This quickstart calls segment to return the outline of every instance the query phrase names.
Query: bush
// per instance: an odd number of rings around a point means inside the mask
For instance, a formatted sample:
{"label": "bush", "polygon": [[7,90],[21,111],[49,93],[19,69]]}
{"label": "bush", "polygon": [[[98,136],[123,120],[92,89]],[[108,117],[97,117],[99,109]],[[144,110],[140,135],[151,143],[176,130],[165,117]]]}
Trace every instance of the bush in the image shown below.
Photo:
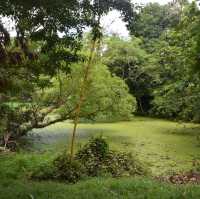
{"label": "bush", "polygon": [[29,176],[31,179],[40,180],[54,180],[65,181],[70,183],[74,183],[80,180],[84,175],[85,171],[84,166],[83,166],[76,160],[70,160],[70,156],[69,156],[65,154],[61,154],[63,155],[59,155],[55,160],[54,158],[53,162],[44,162],[39,165],[36,169],[29,174]]}
{"label": "bush", "polygon": [[147,174],[147,171],[144,167],[138,160],[134,159],[133,155],[131,153],[119,152],[114,151],[110,151],[105,159],[103,163],[105,165],[107,172],[111,173],[113,177],[126,176],[143,175]]}
{"label": "bush", "polygon": [[60,156],[59,156],[54,160],[53,164],[55,168],[55,178],[61,180],[66,181],[70,183],[74,183],[78,181],[83,178],[85,173],[85,169],[83,165],[78,161],[73,159],[74,160],[70,160],[70,156],[64,154]]}
{"label": "bush", "polygon": [[98,138],[93,138],[79,151],[78,151],[77,155],[78,159],[80,159],[86,161],[92,156],[94,156],[99,159],[101,159],[105,158],[109,151],[109,147],[106,141],[101,137],[96,137]]}
{"label": "bush", "polygon": [[47,180],[54,179],[55,177],[55,169],[52,163],[53,162],[42,162],[36,169],[29,174],[30,175],[29,177],[33,179],[40,180]]}
{"label": "bush", "polygon": [[104,174],[109,174],[113,176],[114,177],[123,176],[142,175],[147,173],[146,171],[137,160],[136,161],[130,153],[123,153],[114,151],[110,151],[107,142],[101,137],[92,139],[88,144],[87,144],[77,153],[76,158],[78,160],[85,166],[86,170],[88,176],[98,176]]}
{"label": "bush", "polygon": [[94,138],[90,140],[88,144],[86,144],[81,150],[80,149],[76,155],[76,159],[82,163],[85,166],[86,170],[88,176],[96,176],[100,175],[101,172],[105,173],[104,171],[104,167],[102,164],[102,163],[106,157],[109,152],[109,147],[107,143],[102,137],[97,137],[99,138]]}
{"label": "bush", "polygon": [[147,173],[143,166],[136,160],[133,157],[130,153],[117,152],[109,150],[109,146],[107,142],[101,137],[97,137],[99,138],[94,138],[90,140],[88,144],[87,144],[80,150],[78,152],[73,160],[70,160],[70,156],[65,154],[59,155],[50,165],[46,163],[41,165],[36,171],[32,173],[32,178],[41,180],[54,179],[64,181],[71,183],[75,183],[84,177],[88,176],[93,177],[95,176],[110,175],[113,177],[143,175]]}

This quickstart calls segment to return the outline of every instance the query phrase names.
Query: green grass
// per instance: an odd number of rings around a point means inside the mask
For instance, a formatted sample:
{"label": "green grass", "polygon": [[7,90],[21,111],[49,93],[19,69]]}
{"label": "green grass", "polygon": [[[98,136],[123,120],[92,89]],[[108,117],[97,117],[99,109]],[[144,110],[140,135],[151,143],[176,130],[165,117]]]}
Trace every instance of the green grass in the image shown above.
{"label": "green grass", "polygon": [[6,181],[0,184],[0,198],[3,199],[61,199],[127,199],[179,199],[195,199],[200,198],[200,190],[198,186],[174,186],[165,184],[161,184],[156,182],[152,180],[141,178],[128,178],[114,179],[96,178],[89,180],[80,182],[74,185],[67,185],[62,183],[50,182],[39,182],[17,181]]}
{"label": "green grass", "polygon": [[[43,162],[50,161],[56,157],[58,153],[69,147],[70,137],[71,136],[72,124],[68,122],[63,122],[41,130],[34,131],[28,139],[31,144],[28,149],[20,151],[19,153],[5,154],[0,154],[0,199],[74,199],[94,199],[92,198],[101,199],[129,199],[136,198],[158,199],[156,198],[169,199],[176,198],[185,199],[200,198],[200,190],[198,186],[176,186],[157,182],[149,178],[123,178],[117,179],[103,178],[87,179],[76,184],[72,185],[56,182],[40,182],[28,180],[29,174]],[[180,170],[188,170],[192,168],[192,160],[200,158],[200,149],[199,142],[197,138],[200,134],[200,125],[194,124],[180,124],[164,120],[137,117],[133,121],[129,122],[86,124],[80,124],[78,129],[76,147],[77,149],[82,145],[92,136],[103,135],[108,141],[112,149],[123,151],[130,151],[138,157],[142,162],[146,162],[151,169],[154,175]]]}

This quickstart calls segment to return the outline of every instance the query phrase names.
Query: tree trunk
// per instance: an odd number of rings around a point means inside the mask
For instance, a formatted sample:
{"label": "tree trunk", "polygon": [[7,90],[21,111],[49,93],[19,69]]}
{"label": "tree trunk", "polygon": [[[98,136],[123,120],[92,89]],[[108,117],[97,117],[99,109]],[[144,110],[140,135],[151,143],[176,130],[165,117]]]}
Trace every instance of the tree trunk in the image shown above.
{"label": "tree trunk", "polygon": [[57,76],[59,84],[59,96],[61,100],[62,94],[62,81],[60,75],[60,71],[58,68],[57,72]]}
{"label": "tree trunk", "polygon": [[74,124],[72,135],[71,145],[70,154],[70,158],[72,161],[74,154],[74,150],[75,142],[77,127],[79,121],[81,109],[83,103],[85,98],[87,88],[87,84],[89,79],[89,74],[92,66],[95,53],[96,46],[97,40],[97,39],[92,41],[92,45],[90,51],[89,59],[85,69],[84,78],[81,87],[80,96],[79,100],[77,104],[77,107],[75,111]]}
{"label": "tree trunk", "polygon": [[141,100],[141,98],[139,98],[139,103],[140,109],[143,115],[144,112]]}

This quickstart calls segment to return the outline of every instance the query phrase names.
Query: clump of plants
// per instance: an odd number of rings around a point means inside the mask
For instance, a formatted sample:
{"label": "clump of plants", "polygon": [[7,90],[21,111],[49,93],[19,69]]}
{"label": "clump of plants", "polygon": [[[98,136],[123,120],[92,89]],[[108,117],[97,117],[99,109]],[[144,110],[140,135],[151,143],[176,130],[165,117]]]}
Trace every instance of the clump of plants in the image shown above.
{"label": "clump of plants", "polygon": [[63,154],[60,155],[51,162],[44,162],[39,165],[35,170],[31,172],[30,177],[31,179],[38,180],[55,180],[64,181],[70,183],[75,183],[82,179],[84,176],[85,178],[85,168],[78,160],[72,159],[71,159],[69,155],[63,153]]}
{"label": "clump of plants", "polygon": [[43,162],[36,168],[29,173],[28,172],[28,177],[32,178],[30,179],[39,180],[46,180],[55,179],[55,169],[54,165],[50,162],[46,161],[48,162]]}
{"label": "clump of plants", "polygon": [[138,160],[135,159],[131,153],[121,152],[120,152],[109,150],[109,146],[105,139],[101,137],[97,137],[99,138],[94,138],[89,141],[76,155],[76,159],[78,160],[85,166],[86,170],[88,176],[98,176],[102,174],[108,174],[114,177],[127,176],[142,175],[147,174],[147,171]]}
{"label": "clump of plants", "polygon": [[40,167],[36,171],[32,173],[32,178],[41,180],[52,179],[59,180],[71,183],[75,183],[85,177],[103,176],[108,175],[113,177],[128,176],[143,175],[147,174],[147,171],[141,163],[133,157],[131,153],[119,152],[110,150],[108,144],[105,139],[101,137],[96,137],[98,138],[93,138],[81,149],[76,153],[72,160],[69,155],[64,154],[60,155],[53,161],[51,166],[45,164]]}
{"label": "clump of plants", "polygon": [[62,154],[62,155],[57,157],[54,161],[53,164],[55,168],[55,178],[59,180],[66,181],[72,183],[74,183],[82,179],[85,175],[85,169],[84,165],[80,164],[82,163],[77,160],[73,159],[68,155]]}

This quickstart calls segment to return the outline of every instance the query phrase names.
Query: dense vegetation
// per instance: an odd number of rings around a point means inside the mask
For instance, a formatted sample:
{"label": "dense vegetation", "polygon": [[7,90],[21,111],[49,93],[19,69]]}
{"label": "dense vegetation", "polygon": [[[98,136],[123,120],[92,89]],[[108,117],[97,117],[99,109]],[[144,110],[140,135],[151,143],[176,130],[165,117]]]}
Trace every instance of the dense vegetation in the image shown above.
{"label": "dense vegetation", "polygon": [[[106,67],[98,60],[100,40],[102,37],[100,23],[100,18],[110,10],[115,8],[121,11],[125,21],[129,21],[133,15],[130,2],[109,2],[71,1],[65,2],[61,0],[58,2],[48,2],[43,1],[36,4],[32,1],[23,2],[7,1],[1,4],[0,13],[4,17],[12,19],[17,33],[16,37],[12,38],[1,20],[0,26],[1,36],[0,50],[1,77],[0,81],[1,87],[0,105],[1,111],[1,132],[4,136],[3,145],[12,145],[15,143],[9,142],[10,138],[15,140],[24,135],[31,130],[35,128],[42,128],[51,124],[68,119],[73,119],[77,122],[78,118],[82,117],[87,118],[106,118],[105,113],[119,119],[128,119],[134,110],[134,99],[128,94],[128,90],[125,84],[119,78],[111,76]],[[92,28],[91,35],[84,42],[81,40],[83,29],[87,26]]]}
{"label": "dense vegetation", "polygon": [[[39,188],[46,189],[48,185],[36,181],[47,180],[56,182],[50,182],[50,186],[60,186],[59,190],[68,193],[68,189],[62,188],[62,182],[73,183],[93,177],[98,177],[86,183],[89,188],[92,181],[98,186],[105,186],[97,184],[100,178],[129,176],[131,180],[135,175],[149,175],[148,169],[143,165],[145,158],[141,158],[146,143],[141,143],[140,154],[138,159],[133,155],[138,144],[126,141],[124,144],[125,150],[121,146],[121,141],[116,143],[111,139],[109,143],[100,137],[87,140],[85,147],[78,147],[76,140],[78,132],[77,128],[80,122],[94,122],[106,126],[105,122],[134,121],[134,115],[162,118],[178,121],[184,124],[179,133],[176,127],[171,133],[171,128],[161,124],[152,123],[153,129],[141,120],[139,125],[147,125],[147,128],[131,128],[132,123],[127,122],[128,127],[119,128],[120,134],[129,135],[138,137],[137,133],[144,133],[147,138],[160,140],[160,146],[167,141],[172,142],[172,134],[196,136],[199,141],[198,131],[200,119],[200,10],[196,2],[190,2],[186,0],[177,0],[165,5],[154,3],[139,6],[130,0],[81,0],[34,1],[30,0],[5,0],[0,2],[0,160],[0,189],[4,190],[5,198],[19,197],[24,198],[47,197],[31,188],[24,194],[26,180]],[[27,149],[32,149],[31,143],[27,142],[27,138],[34,136],[35,129],[48,132],[48,127],[57,123],[71,125],[72,135],[64,145],[55,141],[59,146],[59,154],[50,150],[33,153]],[[110,35],[103,35],[104,31],[101,25],[101,19],[114,9],[120,12],[122,19],[125,23],[130,34],[129,38],[122,38],[116,34]],[[112,190],[118,181],[107,180],[107,188],[108,198],[119,197],[130,198],[130,195],[148,187],[154,190],[158,182],[137,178],[125,188],[130,190],[126,194],[119,188],[119,193]],[[191,187],[183,188],[184,197],[181,191],[163,184],[163,189],[147,192],[154,197],[159,194],[166,198],[198,197],[199,192]],[[197,183],[200,179],[198,157],[193,157],[189,157],[190,165],[176,167],[185,170],[193,169],[190,163],[194,164]],[[9,196],[9,187],[5,189],[6,186],[12,184],[13,178],[17,178],[15,185],[19,190],[15,195]],[[161,150],[161,157],[167,152],[157,146],[158,142],[150,141],[155,144],[145,156],[146,157],[156,150]],[[5,19],[11,21],[13,28],[4,23]],[[155,161],[162,161],[171,159],[165,156]],[[153,175],[158,173],[159,168],[153,167]],[[119,184],[128,183],[129,179],[122,179]],[[119,144],[118,152],[109,147],[110,142],[113,149]],[[88,198],[94,197],[97,190],[95,189]],[[192,122],[197,124],[191,124],[191,129],[185,122]],[[174,195],[168,195],[169,190],[174,190]],[[190,148],[192,139],[187,138],[188,143]],[[175,158],[175,164],[183,164]],[[20,145],[25,140],[25,148]],[[163,171],[169,172],[168,168],[164,169],[162,164]],[[70,197],[79,198],[72,193]],[[57,197],[56,193],[48,198]],[[16,34],[12,36],[12,28]],[[166,131],[160,131],[163,126]],[[148,197],[143,193],[142,198]],[[57,193],[60,198],[64,196]],[[150,136],[145,132],[150,131]],[[103,193],[98,193],[99,198]],[[81,184],[76,186],[85,187]],[[179,137],[176,141],[183,139]]]}
{"label": "dense vegetation", "polygon": [[[199,10],[196,4],[185,1],[177,1],[171,4],[162,6],[156,3],[151,3],[139,8],[127,2],[98,2],[89,3],[89,1],[65,3],[61,1],[52,4],[39,3],[35,6],[31,1],[26,3],[9,1],[1,5],[1,15],[14,20],[17,37],[11,38],[3,22],[1,22],[1,77],[0,81],[1,87],[0,105],[1,111],[1,133],[7,138],[3,140],[16,139],[34,128],[42,128],[51,124],[68,119],[73,119],[77,122],[77,117],[94,120],[126,120],[131,118],[131,114],[134,113],[165,118],[199,122],[200,118],[199,108],[199,76],[198,72],[199,58],[199,44],[200,40],[199,27]],[[110,9],[119,9],[122,13],[123,17],[132,36],[127,41],[115,36],[110,36],[103,38],[100,22],[101,16],[105,15]],[[82,37],[85,26],[90,26],[93,31],[88,36]],[[48,7],[56,7],[53,12]],[[129,87],[130,94],[129,96],[127,86]],[[59,15],[63,12],[67,15]]]}
{"label": "dense vegetation", "polygon": [[130,28],[133,35],[130,42],[115,37],[109,38],[107,42],[108,48],[105,53],[105,62],[109,67],[112,72],[124,79],[129,87],[130,91],[137,99],[137,113],[165,118],[199,122],[199,107],[198,103],[199,91],[199,43],[200,39],[199,28],[199,20],[200,13],[196,3],[190,3],[182,1],[176,1],[175,3],[163,6],[151,3],[142,8]]}

